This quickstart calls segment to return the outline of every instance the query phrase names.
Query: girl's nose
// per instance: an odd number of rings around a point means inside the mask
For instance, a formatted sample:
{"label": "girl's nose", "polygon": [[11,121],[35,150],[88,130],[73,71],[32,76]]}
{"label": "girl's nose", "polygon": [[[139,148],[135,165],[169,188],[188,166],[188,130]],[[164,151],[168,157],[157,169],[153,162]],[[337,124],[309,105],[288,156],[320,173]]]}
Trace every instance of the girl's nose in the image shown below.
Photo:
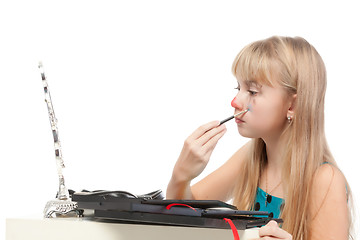
{"label": "girl's nose", "polygon": [[247,92],[243,92],[240,90],[236,95],[232,101],[231,104],[232,107],[238,110],[245,110],[245,108],[248,108],[250,103],[251,97]]}
{"label": "girl's nose", "polygon": [[239,101],[236,96],[231,102],[231,106],[236,109],[241,109],[241,107],[239,103]]}

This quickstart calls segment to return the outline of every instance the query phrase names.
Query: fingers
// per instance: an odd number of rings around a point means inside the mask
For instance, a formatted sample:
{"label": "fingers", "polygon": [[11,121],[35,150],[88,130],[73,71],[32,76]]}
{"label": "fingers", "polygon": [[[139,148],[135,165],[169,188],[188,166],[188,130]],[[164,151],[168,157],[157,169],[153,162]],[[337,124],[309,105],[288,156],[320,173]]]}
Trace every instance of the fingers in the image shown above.
{"label": "fingers", "polygon": [[206,144],[209,140],[216,136],[217,136],[217,134],[221,133],[226,129],[225,125],[219,125],[219,123],[218,121],[214,121],[209,123],[208,123],[199,127],[188,139],[189,141],[194,142],[199,145],[202,146]]}
{"label": "fingers", "polygon": [[277,239],[290,240],[292,239],[292,235],[287,232],[279,227],[276,221],[272,220],[268,223],[268,224],[260,228],[259,233],[259,237],[260,235],[261,239]]}
{"label": "fingers", "polygon": [[210,130],[214,129],[215,127],[219,126],[219,121],[214,121],[210,122],[201,126],[197,129],[189,136],[189,140],[196,140],[203,136],[206,133]]}
{"label": "fingers", "polygon": [[190,181],[197,176],[203,171],[207,164],[210,158],[210,156],[218,141],[221,137],[225,134],[226,130],[225,126],[219,126],[219,121],[214,121],[204,125],[200,127],[191,135],[185,140],[184,145],[177,162],[174,168],[174,172],[182,179],[186,179],[186,181]]}
{"label": "fingers", "polygon": [[[225,134],[227,129],[225,127],[221,127],[221,126],[217,128],[216,131],[214,131],[216,135],[215,136],[211,135],[214,133],[209,133],[209,136],[204,136],[204,140],[203,147],[205,153],[211,153],[212,151],[215,147],[220,138]],[[207,132],[205,135],[208,134]]]}
{"label": "fingers", "polygon": [[191,135],[186,139],[185,144],[189,150],[195,153],[200,156],[203,156],[210,151],[214,149],[216,145],[219,140],[226,132],[226,127],[222,125],[219,126],[218,121],[214,121],[204,125],[200,127]]}
{"label": "fingers", "polygon": [[217,125],[211,129],[207,131],[195,141],[199,142],[197,143],[203,146],[207,144],[208,142],[214,138],[217,138],[219,134],[223,133],[226,129],[225,125]]}

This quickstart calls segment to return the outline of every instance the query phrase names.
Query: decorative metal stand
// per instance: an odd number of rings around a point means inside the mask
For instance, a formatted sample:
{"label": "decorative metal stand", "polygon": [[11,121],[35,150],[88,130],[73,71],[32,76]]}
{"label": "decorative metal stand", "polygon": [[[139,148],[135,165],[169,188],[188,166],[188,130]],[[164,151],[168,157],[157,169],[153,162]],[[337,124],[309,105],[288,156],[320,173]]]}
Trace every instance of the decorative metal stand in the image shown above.
{"label": "decorative metal stand", "polygon": [[65,167],[63,159],[62,154],[57,125],[57,120],[55,116],[50,93],[45,75],[41,61],[38,66],[40,71],[44,89],[45,97],[45,101],[47,105],[50,123],[52,131],[54,142],[56,163],[59,180],[59,187],[56,199],[48,201],[45,207],[44,212],[44,218],[50,218],[56,215],[66,215],[70,213],[75,213],[77,216],[81,216],[83,211],[78,209],[77,203],[72,201],[69,195],[69,192],[65,185],[63,170]]}

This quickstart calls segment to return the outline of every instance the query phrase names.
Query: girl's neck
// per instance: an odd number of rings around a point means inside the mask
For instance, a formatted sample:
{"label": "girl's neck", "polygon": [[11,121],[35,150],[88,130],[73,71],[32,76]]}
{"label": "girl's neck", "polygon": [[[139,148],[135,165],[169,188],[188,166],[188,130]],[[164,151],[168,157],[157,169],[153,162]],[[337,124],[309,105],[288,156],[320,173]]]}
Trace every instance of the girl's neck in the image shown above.
{"label": "girl's neck", "polygon": [[264,190],[273,196],[279,197],[280,198],[284,198],[284,192],[282,183],[282,179],[283,159],[282,154],[286,146],[286,142],[284,138],[280,138],[276,141],[264,141],[266,145],[267,159],[267,163],[264,174],[262,174],[261,179],[261,184]]}
{"label": "girl's neck", "polygon": [[280,174],[281,176],[281,172],[283,165],[283,163],[282,154],[286,145],[286,141],[284,137],[280,137],[275,139],[269,140],[264,140],[265,144],[266,144],[267,160],[267,167],[271,172],[275,172]]}

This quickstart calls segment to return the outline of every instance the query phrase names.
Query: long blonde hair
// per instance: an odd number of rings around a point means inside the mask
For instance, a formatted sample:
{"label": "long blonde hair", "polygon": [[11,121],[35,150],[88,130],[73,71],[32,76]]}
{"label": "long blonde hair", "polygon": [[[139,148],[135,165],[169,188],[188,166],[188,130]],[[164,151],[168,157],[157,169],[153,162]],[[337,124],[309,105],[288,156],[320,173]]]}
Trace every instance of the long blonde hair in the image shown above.
{"label": "long blonde hair", "polygon": [[[284,195],[285,204],[280,216],[284,219],[283,228],[293,235],[293,239],[304,240],[309,239],[309,202],[313,177],[317,169],[326,161],[336,167],[336,163],[333,158],[326,141],[324,130],[324,101],[326,89],[326,70],[322,59],[314,47],[301,37],[292,38],[275,36],[267,39],[255,42],[245,47],[235,58],[232,68],[233,74],[238,78],[257,81],[261,84],[272,86],[277,83],[286,89],[289,95],[296,94],[295,106],[296,110],[292,121],[283,133],[287,143],[286,150],[283,155],[285,165],[282,174],[285,196]],[[253,209],[256,192],[262,172],[267,162],[265,142],[261,139],[252,139],[252,146],[247,159],[244,163],[242,173],[234,192],[234,203],[240,209]]]}

